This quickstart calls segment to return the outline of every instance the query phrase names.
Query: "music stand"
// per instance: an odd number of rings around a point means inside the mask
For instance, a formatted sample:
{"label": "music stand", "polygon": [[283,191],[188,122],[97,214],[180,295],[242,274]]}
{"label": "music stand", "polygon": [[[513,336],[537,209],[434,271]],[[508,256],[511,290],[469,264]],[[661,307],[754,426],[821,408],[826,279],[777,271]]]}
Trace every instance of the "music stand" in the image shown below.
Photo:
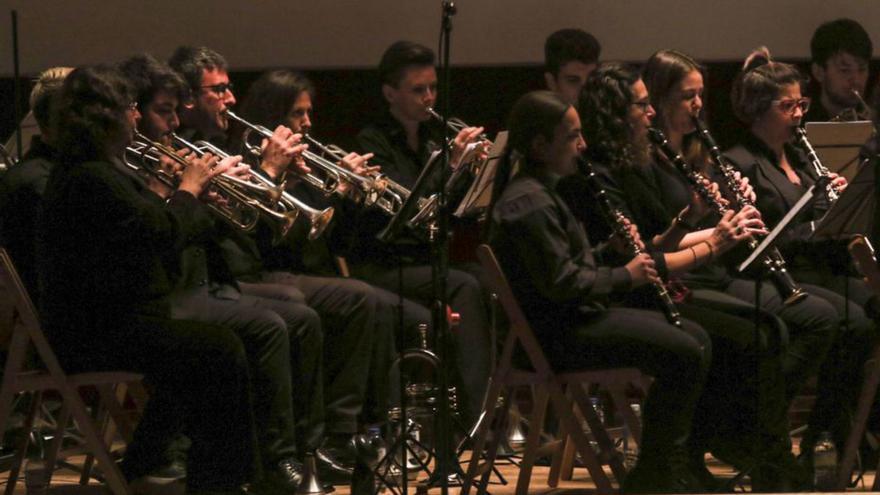
{"label": "music stand", "polygon": [[859,234],[864,235],[873,232],[877,202],[875,193],[876,187],[876,174],[873,166],[866,166],[861,168],[832,206],[818,222],[809,240],[848,240],[851,236]]}
{"label": "music stand", "polygon": [[853,122],[810,122],[805,126],[809,139],[821,161],[829,170],[845,177],[848,181],[852,182],[859,171],[860,165],[860,152],[875,130],[872,121],[855,121]]}
{"label": "music stand", "polygon": [[496,171],[507,143],[508,131],[500,131],[489,150],[486,162],[479,170],[476,177],[454,213],[457,218],[464,218],[475,215],[489,207]]}

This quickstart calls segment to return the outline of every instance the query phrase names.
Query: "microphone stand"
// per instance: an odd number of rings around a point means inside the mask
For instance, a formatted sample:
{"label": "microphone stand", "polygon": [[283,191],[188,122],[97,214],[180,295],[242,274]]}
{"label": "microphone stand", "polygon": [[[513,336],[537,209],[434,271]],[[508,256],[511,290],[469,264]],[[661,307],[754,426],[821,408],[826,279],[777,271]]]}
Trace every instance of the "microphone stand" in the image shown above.
{"label": "microphone stand", "polygon": [[441,179],[438,183],[438,212],[431,232],[432,260],[432,276],[434,295],[434,303],[432,309],[432,319],[435,332],[436,347],[441,357],[441,365],[438,371],[438,409],[436,419],[437,452],[435,472],[440,483],[441,495],[448,495],[449,489],[450,458],[453,454],[450,439],[451,433],[447,367],[449,352],[449,330],[446,315],[447,297],[449,216],[445,186],[449,176],[450,154],[450,144],[454,136],[450,136],[448,121],[450,99],[450,46],[452,26],[452,17],[458,12],[452,0],[443,0],[442,5],[440,40],[440,73],[438,95],[446,95],[443,99],[443,143],[441,163]]}

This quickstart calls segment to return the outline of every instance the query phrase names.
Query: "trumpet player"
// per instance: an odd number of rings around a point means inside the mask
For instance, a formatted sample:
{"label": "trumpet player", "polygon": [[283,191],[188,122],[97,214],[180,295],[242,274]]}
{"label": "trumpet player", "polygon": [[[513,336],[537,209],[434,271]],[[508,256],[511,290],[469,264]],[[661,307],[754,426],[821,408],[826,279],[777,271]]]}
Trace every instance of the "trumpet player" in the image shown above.
{"label": "trumpet player", "polygon": [[[801,444],[807,467],[812,469],[812,447],[821,431],[830,431],[840,447],[848,431],[847,411],[853,411],[861,380],[862,365],[876,343],[877,335],[875,323],[878,315],[876,297],[860,278],[848,276],[848,258],[842,244],[834,241],[812,242],[809,237],[828,205],[822,191],[817,190],[819,199],[803,208],[777,243],[789,262],[789,267],[796,280],[812,283],[807,286],[810,293],[818,295],[833,305],[841,325],[828,357],[823,361],[807,349],[803,356],[810,361],[801,367],[812,369],[820,367],[816,402]],[[818,180],[817,173],[803,152],[794,145],[795,130],[809,109],[810,100],[801,96],[802,76],[794,66],[772,60],[768,51],[762,47],[749,56],[734,84],[731,99],[736,116],[749,127],[749,134],[742,142],[725,153],[727,159],[749,177],[757,193],[756,203],[769,227],[776,225],[808,188]],[[844,177],[830,176],[831,184],[841,190],[847,185]],[[798,346],[800,337],[793,328],[792,347]]]}
{"label": "trumpet player", "polygon": [[30,106],[37,123],[40,132],[33,137],[28,151],[18,165],[9,169],[0,180],[0,242],[7,250],[32,299],[39,301],[36,259],[37,223],[42,207],[42,199],[50,172],[57,164],[57,155],[52,128],[50,124],[50,108],[71,68],[55,67],[41,73],[30,95]]}
{"label": "trumpet player", "polygon": [[815,31],[810,41],[811,64],[810,69],[812,77],[816,84],[816,92],[812,93],[813,103],[803,117],[803,122],[828,121],[837,118],[844,120],[872,119],[871,112],[864,102],[869,72],[869,65],[872,55],[872,41],[862,25],[853,19],[841,18],[823,23]]}
{"label": "trumpet player", "polygon": [[[312,113],[315,90],[313,83],[303,75],[290,70],[275,70],[263,74],[250,88],[241,105],[240,113],[247,121],[264,123],[269,126],[286,125],[295,133],[307,134],[315,128]],[[296,230],[279,245],[265,239],[258,243],[266,267],[271,270],[286,271],[314,276],[334,277],[339,273],[333,259],[344,239],[344,226],[338,226],[335,220],[320,238],[308,242],[304,231]],[[391,361],[396,357],[393,331],[397,326],[398,295],[381,288],[370,286],[378,297],[377,324],[373,338],[374,344],[371,372],[371,396],[377,397],[374,408],[380,411],[386,410],[387,395],[398,389],[388,385],[388,374]],[[363,206],[351,201],[347,194],[329,196],[299,180],[293,186],[293,192],[299,197],[305,198],[308,203],[322,208],[331,205],[338,211],[355,214]],[[406,345],[417,346],[418,326],[431,320],[430,312],[419,303],[403,299],[404,334],[409,339]],[[380,167],[369,165],[370,154],[347,153],[340,161],[340,165],[361,175],[378,172]],[[342,187],[351,186],[343,181]]]}
{"label": "trumpet player", "polygon": [[[264,476],[261,485],[281,487],[289,492],[297,488],[303,473],[298,446],[305,450],[316,440],[308,436],[320,435],[319,426],[308,424],[308,417],[299,418],[299,435],[294,430],[293,401],[320,409],[322,399],[320,375],[322,335],[318,315],[295,294],[292,298],[284,288],[261,283],[243,292],[222,257],[217,239],[222,235],[215,227],[211,234],[192,239],[180,255],[179,268],[171,298],[172,317],[222,325],[232,329],[245,344],[252,372],[256,424],[260,442]],[[137,55],[123,62],[120,67],[136,88],[138,105],[144,110],[139,126],[140,134],[152,141],[170,143],[170,137],[180,124],[177,115],[179,101],[188,94],[183,79],[169,67],[148,55]],[[154,180],[149,183],[163,198],[170,194],[163,182]],[[227,173],[245,178],[248,169],[247,165],[237,165]],[[213,163],[218,159],[208,154],[201,158],[187,157],[187,161],[207,160]],[[232,157],[223,161],[237,163],[241,157]],[[297,386],[293,387],[293,377],[297,377]]]}
{"label": "trumpet player", "polygon": [[[425,46],[406,41],[397,41],[386,50],[379,65],[385,109],[375,123],[362,130],[356,138],[362,151],[373,153],[375,162],[381,164],[386,175],[406,188],[412,188],[431,152],[441,144],[442,129],[435,125],[428,109],[436,104],[437,79],[433,52]],[[387,216],[375,211],[361,211],[351,229],[353,239],[347,255],[354,275],[378,286],[425,304],[432,300],[431,259],[427,243],[414,237],[403,249],[406,253],[402,257],[403,284],[399,286],[395,249],[376,240],[376,235],[388,222]],[[465,422],[471,424],[478,417],[489,374],[489,326],[484,295],[476,276],[453,265],[448,272],[447,296],[450,307],[461,315],[459,330],[454,334],[456,353],[453,361],[458,371],[464,406],[462,411]],[[478,141],[483,127],[466,127],[456,134],[451,144],[450,163],[457,167],[469,144]],[[433,181],[432,192],[441,186],[439,174]]]}
{"label": "trumpet player", "polygon": [[244,344],[230,329],[198,322],[172,319],[169,301],[173,269],[167,262],[176,258],[189,237],[207,234],[211,219],[195,205],[213,176],[227,171],[230,164],[220,164],[212,170],[206,162],[196,161],[181,175],[179,188],[164,201],[148,189],[119,158],[130,143],[139,115],[130,86],[117,69],[84,67],[69,73],[60,91],[53,121],[59,158],[46,187],[41,225],[40,279],[43,284],[42,313],[46,334],[67,371],[126,370],[143,373],[154,389],[121,465],[126,476],[148,472],[160,455],[169,432],[183,424],[192,443],[188,456],[187,493],[242,494],[241,484],[254,480],[256,469],[251,395]]}
{"label": "trumpet player", "polygon": [[[295,294],[319,315],[324,344],[323,352],[314,353],[323,360],[322,372],[304,377],[323,381],[323,404],[295,404],[295,413],[317,427],[307,440],[307,448],[316,450],[318,466],[323,478],[341,482],[351,476],[352,469],[337,458],[357,432],[366,399],[372,346],[370,338],[376,325],[376,296],[367,284],[354,280],[309,276],[271,268],[272,260],[262,258],[259,243],[269,228],[261,221],[254,236],[226,228],[220,242],[223,258],[229,265],[232,276],[241,282],[243,293],[263,294],[263,284],[278,285]],[[236,101],[226,73],[226,63],[221,55],[207,48],[180,47],[171,58],[171,66],[182,74],[195,95],[182,120],[182,133],[191,136],[212,137],[221,148],[227,147],[226,121],[223,112]],[[254,173],[264,173],[282,185],[287,177],[311,171],[299,159],[305,145],[298,144],[302,135],[293,133],[287,126],[278,124],[272,137],[263,144],[259,165],[255,167]],[[293,387],[309,385],[295,382]]]}

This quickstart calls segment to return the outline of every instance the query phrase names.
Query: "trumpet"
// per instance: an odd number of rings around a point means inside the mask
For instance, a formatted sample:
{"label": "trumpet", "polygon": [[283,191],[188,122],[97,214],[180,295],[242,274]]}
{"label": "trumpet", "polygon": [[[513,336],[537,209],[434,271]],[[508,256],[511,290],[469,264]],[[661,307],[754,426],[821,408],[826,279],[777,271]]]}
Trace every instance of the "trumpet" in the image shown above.
{"label": "trumpet", "polygon": [[[364,194],[364,205],[369,206],[374,205],[390,215],[396,214],[410,195],[409,189],[394,181],[386,175],[379,172],[373,172],[365,176],[343,169],[346,173],[354,175],[359,181],[363,181],[361,187]],[[306,133],[304,137],[308,144],[316,149],[323,155],[331,160],[340,161],[348,154],[336,145],[325,145]]]}
{"label": "trumpet", "polygon": [[[251,176],[254,181],[246,181],[236,180],[245,183],[247,187],[266,191],[273,207],[273,211],[282,214],[295,213],[294,222],[298,214],[303,214],[309,221],[310,228],[308,236],[309,240],[314,240],[320,237],[332,219],[334,212],[332,206],[322,210],[314,209],[286,191],[283,185],[279,186],[274,184],[270,179],[255,171]],[[191,142],[172,132],[171,139],[180,146],[190,149],[199,156],[209,152],[223,158],[230,155],[210,142],[204,141]],[[279,238],[283,238],[288,233],[290,226],[286,230],[277,232]]]}
{"label": "trumpet", "polygon": [[[459,119],[454,117],[452,117],[445,120],[447,128],[456,134],[465,128],[469,127],[466,123]],[[434,119],[442,123],[444,118],[431,107],[426,107],[426,112]],[[481,141],[489,141],[488,137],[482,132],[477,138]]]}
{"label": "trumpet", "polygon": [[[227,205],[220,205],[213,202],[207,204],[209,208],[235,227],[245,231],[254,231],[261,214],[272,220],[271,224],[278,235],[285,236],[297,218],[297,211],[279,212],[272,207],[275,191],[226,174],[221,174],[214,177],[211,181],[212,186],[226,199]],[[162,168],[161,157],[166,157],[184,168],[189,165],[186,159],[182,157],[172,148],[151,140],[139,132],[135,132],[135,142],[125,150],[124,161],[127,166],[139,172],[150,175],[171,189],[178,187],[178,178]],[[139,165],[128,158],[133,154],[139,159]]]}
{"label": "trumpet", "polygon": [[[372,190],[376,187],[371,181],[337,165],[329,160],[306,149],[302,154],[305,161],[313,168],[322,172],[323,176],[313,172],[302,175],[302,179],[308,184],[328,196],[334,194],[344,194],[340,186],[343,182],[352,185],[356,190],[365,192],[364,198],[377,195]],[[250,153],[256,156],[261,156],[260,146],[249,144],[247,138],[250,132],[255,132],[262,137],[271,138],[273,134],[271,130],[261,125],[251,123],[227,109],[225,113],[229,118],[237,122],[245,127],[245,132],[243,136],[243,142]],[[313,138],[312,142],[317,143]]]}

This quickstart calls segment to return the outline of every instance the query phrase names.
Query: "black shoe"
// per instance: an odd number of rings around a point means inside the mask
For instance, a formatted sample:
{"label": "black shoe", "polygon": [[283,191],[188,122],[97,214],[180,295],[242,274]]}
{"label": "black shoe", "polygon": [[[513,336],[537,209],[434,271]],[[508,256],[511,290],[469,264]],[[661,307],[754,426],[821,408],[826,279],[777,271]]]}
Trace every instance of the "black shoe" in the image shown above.
{"label": "black shoe", "polygon": [[314,453],[319,477],[323,483],[340,484],[349,484],[354,471],[354,464],[347,465],[342,461],[337,459],[334,455],[334,451],[323,448],[318,448]]}
{"label": "black shoe", "polygon": [[294,494],[302,481],[304,476],[304,465],[297,460],[288,458],[280,461],[276,466],[264,469],[263,477],[258,482],[251,485],[249,492],[255,493],[261,495],[290,495]]}
{"label": "black shoe", "polygon": [[175,480],[181,480],[186,478],[187,474],[185,461],[181,460],[173,460],[171,462],[152,471],[145,476],[152,478]]}
{"label": "black shoe", "polygon": [[698,493],[706,491],[697,478],[690,470],[688,466],[688,457],[684,447],[673,447],[662,456],[643,456],[638,460],[636,465],[624,480],[621,489],[621,493]]}

